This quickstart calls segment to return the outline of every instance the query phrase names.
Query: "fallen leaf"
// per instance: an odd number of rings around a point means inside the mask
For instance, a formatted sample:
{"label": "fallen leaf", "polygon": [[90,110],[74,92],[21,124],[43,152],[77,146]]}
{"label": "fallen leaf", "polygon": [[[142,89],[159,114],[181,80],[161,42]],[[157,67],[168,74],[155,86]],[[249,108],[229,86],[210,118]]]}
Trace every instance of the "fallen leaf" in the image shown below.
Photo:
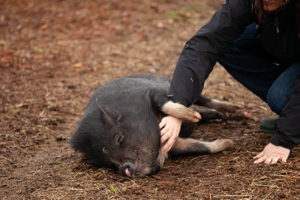
{"label": "fallen leaf", "polygon": [[84,65],[80,62],[78,63],[77,63],[73,65],[75,68],[79,68],[83,66]]}
{"label": "fallen leaf", "polygon": [[170,186],[174,186],[176,184],[174,182],[168,181],[159,181],[158,184],[161,184]]}
{"label": "fallen leaf", "polygon": [[262,180],[264,180],[268,178],[267,176],[263,176],[259,178]]}
{"label": "fallen leaf", "polygon": [[45,24],[41,26],[40,29],[44,30],[48,28],[48,24]]}

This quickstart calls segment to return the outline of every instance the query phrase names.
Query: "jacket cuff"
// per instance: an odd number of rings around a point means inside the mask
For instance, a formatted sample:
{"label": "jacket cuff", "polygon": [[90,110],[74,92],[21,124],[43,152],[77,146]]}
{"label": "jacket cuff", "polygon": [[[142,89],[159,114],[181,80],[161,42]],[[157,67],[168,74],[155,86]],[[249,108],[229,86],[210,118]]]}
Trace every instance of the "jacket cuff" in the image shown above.
{"label": "jacket cuff", "polygon": [[177,97],[171,93],[168,93],[168,98],[175,103],[178,103],[183,105],[187,107],[189,107],[189,105],[187,101],[183,98],[182,99],[178,97]]}
{"label": "jacket cuff", "polygon": [[278,133],[274,133],[273,137],[272,137],[270,142],[275,145],[277,146],[281,146],[285,148],[287,148],[291,150],[292,150],[292,149],[294,145],[294,144],[285,139],[283,136]]}

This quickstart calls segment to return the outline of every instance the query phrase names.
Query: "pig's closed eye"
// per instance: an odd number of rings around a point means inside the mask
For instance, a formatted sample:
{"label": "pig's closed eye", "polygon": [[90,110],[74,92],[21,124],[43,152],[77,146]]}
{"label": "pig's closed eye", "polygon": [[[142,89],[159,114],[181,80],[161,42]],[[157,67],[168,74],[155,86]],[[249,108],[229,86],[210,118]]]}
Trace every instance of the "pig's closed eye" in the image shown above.
{"label": "pig's closed eye", "polygon": [[121,133],[119,133],[114,136],[114,140],[117,145],[120,145],[124,139],[124,135]]}

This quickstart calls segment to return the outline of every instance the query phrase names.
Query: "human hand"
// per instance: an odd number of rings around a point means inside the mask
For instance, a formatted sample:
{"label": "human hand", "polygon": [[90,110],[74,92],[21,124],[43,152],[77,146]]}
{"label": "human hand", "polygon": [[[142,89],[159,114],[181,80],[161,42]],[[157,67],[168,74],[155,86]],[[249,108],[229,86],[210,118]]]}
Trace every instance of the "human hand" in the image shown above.
{"label": "human hand", "polygon": [[273,145],[272,143],[269,143],[264,149],[263,151],[254,157],[255,161],[253,162],[256,164],[264,162],[266,164],[276,164],[278,161],[287,162],[287,159],[290,153],[290,149],[285,148],[280,146]]}
{"label": "human hand", "polygon": [[174,117],[172,116],[167,116],[163,118],[162,117],[161,123],[160,121],[159,127],[161,130],[160,134],[161,136],[161,143],[162,145],[161,150],[164,152],[168,152],[172,147],[176,140],[176,139],[178,136],[181,128],[182,120]]}

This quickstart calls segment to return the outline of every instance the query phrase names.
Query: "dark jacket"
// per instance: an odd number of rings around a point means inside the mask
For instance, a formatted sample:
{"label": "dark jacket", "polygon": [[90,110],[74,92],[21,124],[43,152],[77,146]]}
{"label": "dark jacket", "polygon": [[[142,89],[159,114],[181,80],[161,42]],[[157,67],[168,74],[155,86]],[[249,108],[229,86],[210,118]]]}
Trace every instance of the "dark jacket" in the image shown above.
{"label": "dark jacket", "polygon": [[[195,102],[202,91],[206,79],[216,63],[229,49],[234,41],[242,34],[246,26],[257,21],[253,8],[253,2],[250,0],[227,0],[225,4],[214,14],[210,21],[206,24],[186,43],[177,63],[173,76],[169,92],[170,99],[183,104],[189,106]],[[266,50],[275,57],[277,61],[288,64],[300,61],[300,41],[293,31],[297,31],[297,25],[294,30],[285,31],[286,27],[285,17],[289,17],[292,12],[279,9],[278,14],[277,11],[268,16],[258,32],[258,36],[262,42]],[[295,89],[288,104],[283,110],[277,125],[277,129],[271,140],[271,143],[291,149],[294,144],[300,144],[300,75],[296,81]],[[269,40],[275,29],[270,29],[267,25],[275,19],[274,24],[280,36],[274,40]],[[296,1],[290,3],[295,7]]]}

